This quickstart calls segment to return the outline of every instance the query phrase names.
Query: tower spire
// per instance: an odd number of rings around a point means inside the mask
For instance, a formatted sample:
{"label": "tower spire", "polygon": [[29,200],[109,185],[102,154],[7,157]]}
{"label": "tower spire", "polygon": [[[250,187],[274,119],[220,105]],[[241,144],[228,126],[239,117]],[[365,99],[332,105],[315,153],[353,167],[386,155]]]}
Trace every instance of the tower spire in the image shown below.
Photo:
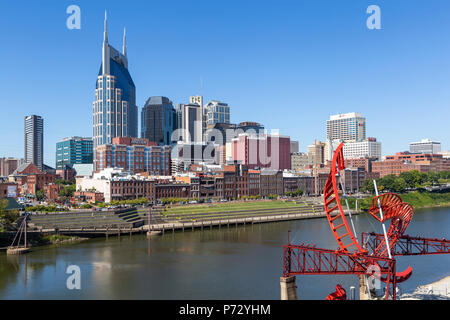
{"label": "tower spire", "polygon": [[125,56],[127,55],[126,46],[126,27],[124,27],[123,43],[123,55]]}
{"label": "tower spire", "polygon": [[104,39],[102,49],[102,74],[109,74],[110,72],[110,51],[108,42],[107,25],[107,11],[105,10],[104,31]]}
{"label": "tower spire", "polygon": [[105,14],[104,27],[104,42],[107,43],[108,41],[107,26],[107,10],[105,10]]}

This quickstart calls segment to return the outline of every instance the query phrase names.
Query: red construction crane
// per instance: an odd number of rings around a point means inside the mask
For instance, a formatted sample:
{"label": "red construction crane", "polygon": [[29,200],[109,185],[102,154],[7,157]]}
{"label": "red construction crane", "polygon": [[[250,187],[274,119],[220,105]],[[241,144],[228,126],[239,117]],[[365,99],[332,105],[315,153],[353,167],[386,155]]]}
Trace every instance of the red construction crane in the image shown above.
{"label": "red construction crane", "polygon": [[[374,265],[380,273],[380,280],[385,282],[387,287],[385,299],[389,299],[390,286],[392,286],[392,299],[396,300],[396,284],[408,280],[412,273],[411,266],[401,272],[396,272],[396,263],[395,256],[441,254],[450,253],[450,241],[445,239],[437,239],[413,237],[404,234],[414,214],[414,209],[410,204],[403,202],[399,195],[392,193],[378,195],[373,198],[369,212],[373,217],[383,224],[384,234],[368,233],[361,233],[361,244],[357,241],[356,233],[349,209],[350,225],[348,222],[341,204],[339,194],[340,188],[345,197],[344,189],[339,172],[345,169],[343,154],[343,143],[341,143],[334,153],[330,172],[323,191],[325,211],[331,230],[340,248],[336,250],[323,249],[303,244],[297,245],[289,243],[283,247],[283,277],[298,275],[334,275],[341,274],[364,275],[371,275]],[[335,292],[329,295],[327,299],[346,299],[345,290],[339,284]],[[384,222],[390,220],[390,226],[387,232],[384,227]]]}

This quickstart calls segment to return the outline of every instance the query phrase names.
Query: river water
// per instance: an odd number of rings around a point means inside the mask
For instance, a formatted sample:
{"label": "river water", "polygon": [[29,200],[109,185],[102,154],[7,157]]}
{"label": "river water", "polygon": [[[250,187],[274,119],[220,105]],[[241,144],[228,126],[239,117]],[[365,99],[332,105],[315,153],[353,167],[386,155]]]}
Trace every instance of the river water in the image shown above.
{"label": "river water", "polygon": [[[149,240],[145,235],[124,236],[120,238],[95,239],[73,244],[33,248],[32,252],[22,256],[8,256],[0,253],[0,299],[225,299],[280,299],[279,279],[282,274],[282,247],[287,241],[287,231],[291,229],[291,243],[312,243],[322,248],[337,249],[337,244],[332,235],[326,219],[314,219],[232,227],[228,228],[169,233]],[[419,285],[430,283],[450,275],[450,255],[397,257],[397,270],[402,271],[410,264],[413,268],[413,274],[409,280],[401,284],[401,292],[411,292]],[[417,210],[406,234],[427,237],[450,238],[450,208]],[[334,290],[336,284],[340,283],[348,290],[353,284],[357,289],[358,279],[354,276],[297,276],[297,282],[299,299],[323,299]],[[380,224],[366,214],[353,217],[358,235],[363,231],[381,231]],[[81,289],[68,290],[66,283],[69,276],[66,272],[69,265],[78,265],[81,272]]]}

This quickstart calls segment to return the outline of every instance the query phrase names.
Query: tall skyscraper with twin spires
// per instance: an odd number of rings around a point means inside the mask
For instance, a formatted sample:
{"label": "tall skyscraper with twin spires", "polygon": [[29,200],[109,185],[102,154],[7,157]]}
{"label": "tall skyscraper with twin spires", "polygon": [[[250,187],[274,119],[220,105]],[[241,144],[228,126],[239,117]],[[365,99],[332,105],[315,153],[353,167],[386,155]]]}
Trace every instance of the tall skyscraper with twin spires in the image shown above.
{"label": "tall skyscraper with twin spires", "polygon": [[95,171],[97,158],[96,150],[97,146],[112,143],[112,138],[117,137],[138,137],[138,110],[136,104],[136,92],[135,85],[128,70],[128,63],[126,45],[126,31],[124,28],[123,45],[122,53],[118,51],[108,43],[107,22],[107,16],[105,11],[104,32],[102,51],[102,63],[97,78],[95,94],[95,100],[93,103],[93,136],[94,158],[94,169]]}

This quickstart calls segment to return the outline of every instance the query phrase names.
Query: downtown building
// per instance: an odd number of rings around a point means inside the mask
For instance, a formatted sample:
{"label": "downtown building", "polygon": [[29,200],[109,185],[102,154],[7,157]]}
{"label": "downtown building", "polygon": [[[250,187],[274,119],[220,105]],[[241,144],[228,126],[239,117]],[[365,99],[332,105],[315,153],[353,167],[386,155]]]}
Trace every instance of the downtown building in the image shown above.
{"label": "downtown building", "polygon": [[172,134],[177,128],[178,118],[174,107],[171,101],[167,97],[159,96],[155,96],[149,98],[146,102],[141,112],[141,138],[144,138],[159,145],[170,145],[172,142]]}
{"label": "downtown building", "polygon": [[106,13],[105,18],[104,33],[102,51],[102,63],[97,78],[95,94],[95,100],[93,104],[93,138],[94,160],[94,168],[97,167],[96,151],[97,146],[111,144],[114,137],[138,137],[138,113],[136,103],[136,94],[135,85],[128,70],[128,63],[126,47],[126,35],[124,30],[123,45],[122,53],[118,51],[108,43],[107,22]]}
{"label": "downtown building", "polygon": [[354,112],[344,114],[332,115],[328,121],[327,119],[327,140],[325,150],[325,162],[331,160],[333,155],[333,151],[338,147],[341,142],[344,142],[343,153],[345,159],[351,159],[368,158],[380,160],[382,152],[381,147],[381,142],[377,141],[376,138],[366,137],[366,119],[359,113]]}
{"label": "downtown building", "polygon": [[217,123],[230,123],[230,107],[225,103],[213,100],[209,101],[204,107],[204,112],[206,119],[206,126],[211,125]]}
{"label": "downtown building", "polygon": [[97,164],[97,168],[96,172],[110,168],[120,168],[125,171],[130,172],[133,174],[140,173],[146,173],[147,175],[164,176],[171,176],[171,150],[170,146],[158,146],[144,138],[117,137],[113,139],[112,143],[98,146],[96,152]]}
{"label": "downtown building", "polygon": [[363,141],[354,142],[350,142],[344,143],[343,151],[344,159],[370,158],[378,160],[382,159],[381,158],[381,142],[379,142],[374,138],[368,138]]}
{"label": "downtown building", "polygon": [[181,104],[177,105],[176,109],[177,117],[177,141],[190,142],[200,143],[203,141],[204,125],[203,117],[202,96],[194,96],[190,98],[190,104]]}
{"label": "downtown building", "polygon": [[354,141],[362,141],[366,139],[366,118],[362,117],[361,113],[352,112],[354,113],[339,114],[330,116],[330,119],[326,121],[327,139],[332,140]]}
{"label": "downtown building", "polygon": [[14,158],[9,157],[7,158],[0,158],[0,177],[6,177],[12,174],[18,167],[24,163],[24,159]]}
{"label": "downtown building", "polygon": [[410,143],[410,153],[415,153],[432,154],[436,154],[441,152],[441,143],[436,141],[433,141],[429,139],[423,139],[419,142],[414,142]]}
{"label": "downtown building", "polygon": [[269,168],[273,170],[291,170],[290,141],[290,137],[275,134],[267,135],[255,135],[247,133],[241,133],[237,138],[233,138],[227,151],[231,153],[226,156],[227,160],[238,161],[245,165],[250,169],[265,168]]}
{"label": "downtown building", "polygon": [[67,137],[56,143],[56,170],[64,170],[67,166],[71,168],[76,164],[93,164],[93,142],[92,138],[74,137]]}
{"label": "downtown building", "polygon": [[42,117],[35,115],[25,116],[24,123],[24,159],[25,163],[33,163],[40,170],[44,169],[43,151],[44,145],[43,130],[44,122]]}
{"label": "downtown building", "polygon": [[393,155],[386,156],[385,161],[377,161],[372,163],[372,172],[378,173],[380,177],[393,174],[399,176],[402,172],[406,172],[415,170],[421,172],[431,172],[450,171],[450,159],[446,159],[440,154],[428,154],[404,152],[400,152]]}
{"label": "downtown building", "polygon": [[169,176],[151,176],[140,173],[134,174],[121,168],[107,168],[95,173],[90,177],[76,177],[76,191],[73,196],[79,201],[84,201],[95,202],[95,199],[103,199],[107,203],[114,201],[127,200],[145,198],[152,202],[165,198],[190,198],[190,185],[185,183],[175,181]]}

